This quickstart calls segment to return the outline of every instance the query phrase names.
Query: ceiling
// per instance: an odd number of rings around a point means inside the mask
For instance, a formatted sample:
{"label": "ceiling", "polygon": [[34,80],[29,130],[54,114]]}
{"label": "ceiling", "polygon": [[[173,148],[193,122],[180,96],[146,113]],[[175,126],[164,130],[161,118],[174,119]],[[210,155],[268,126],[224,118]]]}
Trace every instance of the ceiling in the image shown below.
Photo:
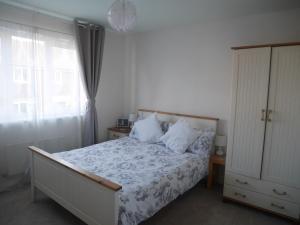
{"label": "ceiling", "polygon": [[[221,20],[250,15],[300,8],[300,0],[130,0],[137,5],[138,21],[135,31],[144,31],[173,26]],[[106,15],[108,9],[114,0],[0,0],[2,2],[27,8],[34,8],[35,10],[44,11],[70,19],[76,17],[88,19],[102,24],[107,26]]]}

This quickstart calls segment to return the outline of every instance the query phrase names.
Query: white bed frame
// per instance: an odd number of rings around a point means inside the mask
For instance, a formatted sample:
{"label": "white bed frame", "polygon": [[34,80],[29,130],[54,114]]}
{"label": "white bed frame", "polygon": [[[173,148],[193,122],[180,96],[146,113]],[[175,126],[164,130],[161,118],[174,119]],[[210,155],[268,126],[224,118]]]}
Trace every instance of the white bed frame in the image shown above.
{"label": "white bed frame", "polygon": [[[110,181],[84,170],[38,148],[33,146],[28,146],[31,153],[31,193],[32,199],[34,202],[37,188],[89,225],[116,225],[118,222],[119,206],[119,192],[122,188],[120,185]],[[138,112],[140,116],[145,117],[149,114],[156,112],[159,120],[174,122],[181,118],[185,119],[195,128],[211,127],[216,130],[218,119],[210,117],[189,115],[150,110],[140,109]]]}

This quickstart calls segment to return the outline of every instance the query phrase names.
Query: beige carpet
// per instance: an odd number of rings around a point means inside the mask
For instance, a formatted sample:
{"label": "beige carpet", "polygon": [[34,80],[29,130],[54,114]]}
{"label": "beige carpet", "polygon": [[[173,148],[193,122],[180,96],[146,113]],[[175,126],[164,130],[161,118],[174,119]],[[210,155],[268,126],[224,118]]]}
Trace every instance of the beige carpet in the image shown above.
{"label": "beige carpet", "polygon": [[[141,225],[287,225],[292,223],[286,220],[246,207],[231,203],[223,203],[221,195],[217,190],[208,190],[201,185],[200,184],[179,198]],[[28,186],[24,187],[20,187],[8,192],[0,193],[0,225],[82,225],[85,224],[56,203],[48,198],[41,195],[36,203],[30,203],[30,191]]]}

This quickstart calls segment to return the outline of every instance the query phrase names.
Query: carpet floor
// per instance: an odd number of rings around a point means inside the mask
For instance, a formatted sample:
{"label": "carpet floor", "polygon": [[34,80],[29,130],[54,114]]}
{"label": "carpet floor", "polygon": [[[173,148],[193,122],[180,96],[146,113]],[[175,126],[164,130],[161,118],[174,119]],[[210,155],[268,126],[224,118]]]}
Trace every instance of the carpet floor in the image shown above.
{"label": "carpet floor", "polygon": [[[200,184],[195,187],[158,212],[156,215],[144,222],[140,225],[285,225],[294,224],[289,221],[283,219],[251,208],[232,203],[223,203],[221,193],[217,188],[213,190],[209,190],[205,188]],[[30,190],[28,186],[22,186],[12,190],[0,193],[0,225],[83,225],[85,224],[52,200],[40,194],[36,203],[30,203]]]}

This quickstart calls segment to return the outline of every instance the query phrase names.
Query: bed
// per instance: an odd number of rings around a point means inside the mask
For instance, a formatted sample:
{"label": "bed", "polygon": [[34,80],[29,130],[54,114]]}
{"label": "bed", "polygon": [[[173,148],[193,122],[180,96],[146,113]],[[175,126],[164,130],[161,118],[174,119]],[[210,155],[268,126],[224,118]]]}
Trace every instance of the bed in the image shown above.
{"label": "bed", "polygon": [[[54,154],[50,154],[35,147],[29,147],[32,154],[32,196],[34,200],[36,187],[88,224],[117,225],[135,225],[152,216],[163,207],[198,183],[207,173],[209,155],[198,155],[190,153],[178,154],[171,153],[163,144],[146,144],[132,138],[127,137],[106,142],[83,148]],[[183,117],[191,123],[195,128],[210,127],[216,129],[218,119],[213,118],[178,114],[162,112],[158,112],[159,119],[163,121],[175,121]],[[139,110],[140,116],[145,117],[153,110]]]}

